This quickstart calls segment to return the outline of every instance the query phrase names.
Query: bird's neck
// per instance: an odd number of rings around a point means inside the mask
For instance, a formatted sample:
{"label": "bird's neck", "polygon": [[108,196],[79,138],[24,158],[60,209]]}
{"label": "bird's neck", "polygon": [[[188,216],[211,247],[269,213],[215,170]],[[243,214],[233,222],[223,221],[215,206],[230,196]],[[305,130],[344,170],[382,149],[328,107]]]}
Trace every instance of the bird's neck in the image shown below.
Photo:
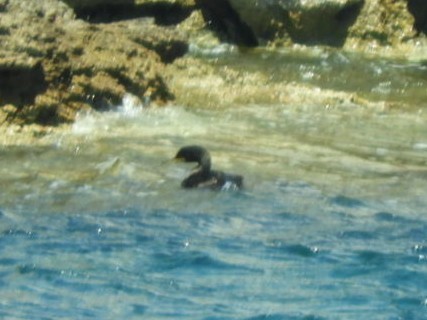
{"label": "bird's neck", "polygon": [[209,154],[204,154],[206,155],[203,155],[199,163],[200,169],[201,172],[206,173],[210,172],[211,168],[211,162]]}

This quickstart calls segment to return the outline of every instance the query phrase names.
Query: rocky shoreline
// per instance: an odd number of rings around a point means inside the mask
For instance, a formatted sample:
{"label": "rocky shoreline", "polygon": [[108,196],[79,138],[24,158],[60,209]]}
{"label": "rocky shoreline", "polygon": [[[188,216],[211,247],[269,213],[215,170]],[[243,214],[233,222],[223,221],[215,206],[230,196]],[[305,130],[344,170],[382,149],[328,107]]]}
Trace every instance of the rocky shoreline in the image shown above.
{"label": "rocky shoreline", "polygon": [[[36,124],[47,127],[73,122],[78,111],[86,110],[104,110],[119,104],[126,92],[141,100],[141,104],[161,105],[171,101],[191,104],[193,94],[202,98],[214,96],[213,102],[228,96],[230,103],[241,101],[232,93],[245,91],[247,100],[256,99],[257,95],[272,94],[257,86],[257,77],[242,80],[240,75],[219,73],[201,60],[187,55],[190,46],[212,47],[224,43],[234,44],[238,48],[274,48],[298,46],[319,46],[375,54],[384,52],[403,56],[422,55],[427,51],[427,3],[423,0],[324,0],[320,1],[185,0],[0,0],[0,119],[3,126],[27,126]],[[216,83],[226,78],[235,80],[229,92],[221,91],[228,86],[219,86],[214,91],[208,81]],[[204,85],[193,85],[198,81]]]}

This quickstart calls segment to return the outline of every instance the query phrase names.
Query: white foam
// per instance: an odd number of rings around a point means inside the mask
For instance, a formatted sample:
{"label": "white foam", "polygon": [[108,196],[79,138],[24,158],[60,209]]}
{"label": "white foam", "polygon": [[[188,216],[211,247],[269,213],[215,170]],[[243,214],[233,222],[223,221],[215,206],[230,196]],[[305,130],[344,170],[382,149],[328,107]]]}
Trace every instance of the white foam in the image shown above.
{"label": "white foam", "polygon": [[134,117],[140,114],[143,110],[145,106],[144,104],[138,97],[128,93],[126,94],[125,94],[122,100],[122,104],[123,105],[119,106],[118,111],[124,115],[130,117]]}
{"label": "white foam", "polygon": [[141,115],[145,108],[141,100],[137,97],[131,94],[125,94],[122,100],[122,104],[108,112],[99,113],[97,112],[84,112],[78,114],[72,128],[72,133],[79,135],[84,135],[91,134],[98,131],[109,131],[111,120],[116,120],[122,118],[135,118]]}
{"label": "white foam", "polygon": [[198,56],[209,57],[215,57],[227,55],[235,53],[239,52],[238,51],[237,47],[233,45],[225,43],[209,47],[203,47],[193,43],[189,45],[189,52],[194,55]]}

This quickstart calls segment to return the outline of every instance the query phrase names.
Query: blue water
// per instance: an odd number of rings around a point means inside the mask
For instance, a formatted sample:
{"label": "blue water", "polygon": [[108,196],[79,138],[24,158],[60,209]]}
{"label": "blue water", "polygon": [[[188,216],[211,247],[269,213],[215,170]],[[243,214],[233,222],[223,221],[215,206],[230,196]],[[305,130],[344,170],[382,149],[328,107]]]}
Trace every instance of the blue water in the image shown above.
{"label": "blue water", "polygon": [[[1,290],[0,317],[6,319],[303,319],[427,319],[427,221],[425,208],[418,208],[419,212],[399,212],[393,203],[368,203],[343,196],[325,197],[307,185],[299,183],[276,185],[274,193],[248,192],[212,194],[197,190],[201,202],[191,203],[196,199],[192,192],[186,211],[161,207],[147,209],[143,206],[112,211],[46,214],[30,212],[1,212],[0,217],[0,286]],[[308,199],[304,208],[293,205],[304,198]],[[419,218],[407,218],[408,214]]]}

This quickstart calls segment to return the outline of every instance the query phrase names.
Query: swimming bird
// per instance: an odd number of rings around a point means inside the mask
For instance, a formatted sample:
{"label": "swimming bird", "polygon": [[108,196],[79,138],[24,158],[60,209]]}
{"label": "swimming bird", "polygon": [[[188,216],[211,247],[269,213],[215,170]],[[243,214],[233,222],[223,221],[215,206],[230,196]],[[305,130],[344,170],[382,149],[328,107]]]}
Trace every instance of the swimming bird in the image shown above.
{"label": "swimming bird", "polygon": [[211,158],[209,152],[204,147],[195,145],[181,147],[174,159],[186,162],[195,162],[199,165],[195,169],[195,171],[182,181],[181,186],[184,188],[204,188],[216,190],[237,190],[243,188],[243,177],[239,175],[229,174],[219,171],[211,170]]}

